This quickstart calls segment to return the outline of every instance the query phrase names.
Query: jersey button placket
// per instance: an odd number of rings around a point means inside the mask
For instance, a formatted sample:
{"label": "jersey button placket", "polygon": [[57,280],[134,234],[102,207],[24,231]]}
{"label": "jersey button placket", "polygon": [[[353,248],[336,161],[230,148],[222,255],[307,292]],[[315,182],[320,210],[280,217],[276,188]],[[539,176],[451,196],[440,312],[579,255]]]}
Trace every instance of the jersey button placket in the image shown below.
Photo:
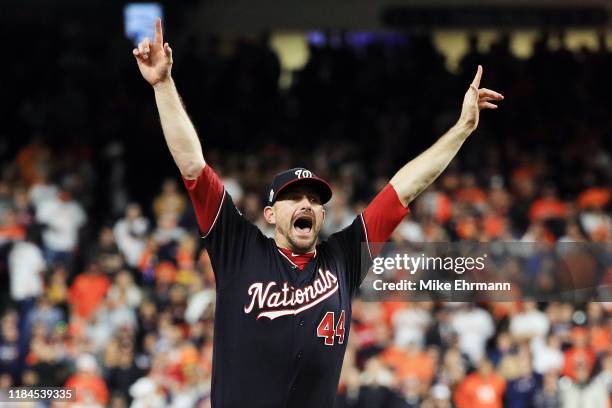
{"label": "jersey button placket", "polygon": [[[299,327],[303,327],[305,324],[305,320],[302,318],[300,318],[298,322],[298,325]],[[299,361],[302,358],[303,354],[301,350],[298,350],[297,355],[296,353],[296,357]]]}

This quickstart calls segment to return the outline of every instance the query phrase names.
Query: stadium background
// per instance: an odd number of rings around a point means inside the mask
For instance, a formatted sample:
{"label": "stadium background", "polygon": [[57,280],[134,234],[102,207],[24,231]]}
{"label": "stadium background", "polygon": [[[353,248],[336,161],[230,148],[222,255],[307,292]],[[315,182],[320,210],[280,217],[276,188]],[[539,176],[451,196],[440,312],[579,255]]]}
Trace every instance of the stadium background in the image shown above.
{"label": "stadium background", "polygon": [[[556,10],[526,9],[531,19],[514,15],[496,23],[505,3],[493,0],[457,20],[441,14],[445,7],[414,14],[416,1],[393,15],[382,1],[331,4],[265,1],[258,7],[236,2],[169,2],[164,5],[166,34],[175,54],[173,76],[202,139],[207,161],[219,172],[243,214],[269,233],[260,213],[272,174],[300,164],[333,181],[335,196],[329,206],[324,236],[346,225],[401,165],[428,146],[456,119],[463,93],[478,63],[485,65],[484,86],[503,92],[506,98],[498,112],[485,112],[479,128],[439,180],[411,205],[412,213],[396,231],[393,241],[493,240],[610,242],[611,236],[612,55],[606,8],[586,11],[570,1],[542,2]],[[0,65],[0,112],[0,267],[2,316],[0,326],[0,385],[72,385],[81,389],[81,406],[207,406],[211,369],[214,286],[210,264],[198,238],[194,216],[162,137],[151,91],[140,76],[122,29],[121,2],[4,2],[0,7],[3,61]],[[526,302],[473,305],[434,303],[376,303],[355,301],[351,338],[339,389],[338,407],[494,407],[608,406],[612,383],[612,305]]]}

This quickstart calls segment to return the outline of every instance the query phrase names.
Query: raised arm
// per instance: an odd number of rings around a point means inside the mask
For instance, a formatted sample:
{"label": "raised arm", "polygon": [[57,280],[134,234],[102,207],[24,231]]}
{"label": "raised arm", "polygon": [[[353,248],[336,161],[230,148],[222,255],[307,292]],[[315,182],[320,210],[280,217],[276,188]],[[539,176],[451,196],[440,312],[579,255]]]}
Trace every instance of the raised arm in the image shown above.
{"label": "raised arm", "polygon": [[164,43],[161,22],[158,18],[155,29],[155,37],[153,43],[146,37],[133,51],[141,73],[145,80],[153,87],[157,106],[165,139],[173,158],[181,173],[187,179],[196,179],[204,167],[205,163],[201,145],[195,129],[183,105],[171,75],[172,62],[172,51],[168,43]]}
{"label": "raised arm", "polygon": [[390,182],[396,191],[402,203],[406,205],[414,199],[438,177],[455,156],[464,142],[476,128],[478,124],[480,109],[497,109],[497,106],[490,101],[499,101],[504,98],[501,94],[485,88],[479,89],[480,82],[483,70],[479,65],[474,79],[464,97],[461,114],[458,122],[429,148],[404,166],[394,175]]}

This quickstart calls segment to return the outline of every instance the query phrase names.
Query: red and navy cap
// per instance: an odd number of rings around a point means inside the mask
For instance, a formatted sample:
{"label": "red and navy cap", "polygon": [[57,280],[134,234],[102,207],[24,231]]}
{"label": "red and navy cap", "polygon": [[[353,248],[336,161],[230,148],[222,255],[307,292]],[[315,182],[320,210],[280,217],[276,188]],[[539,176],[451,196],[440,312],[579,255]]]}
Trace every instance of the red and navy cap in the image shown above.
{"label": "red and navy cap", "polygon": [[280,192],[290,186],[297,185],[307,185],[313,188],[318,192],[322,204],[328,203],[332,195],[332,191],[329,183],[325,180],[317,176],[309,170],[302,168],[294,168],[275,175],[273,180],[268,199],[268,205],[272,205],[277,199]]}

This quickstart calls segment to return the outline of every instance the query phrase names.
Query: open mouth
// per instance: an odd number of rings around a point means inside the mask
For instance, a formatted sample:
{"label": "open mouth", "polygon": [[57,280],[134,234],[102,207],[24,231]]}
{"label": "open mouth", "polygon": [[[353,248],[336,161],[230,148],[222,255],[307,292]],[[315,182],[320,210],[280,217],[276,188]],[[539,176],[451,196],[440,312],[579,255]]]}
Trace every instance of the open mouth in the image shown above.
{"label": "open mouth", "polygon": [[313,223],[313,219],[311,216],[307,215],[301,215],[294,221],[293,225],[295,229],[298,233],[305,234],[309,234],[312,230]]}

